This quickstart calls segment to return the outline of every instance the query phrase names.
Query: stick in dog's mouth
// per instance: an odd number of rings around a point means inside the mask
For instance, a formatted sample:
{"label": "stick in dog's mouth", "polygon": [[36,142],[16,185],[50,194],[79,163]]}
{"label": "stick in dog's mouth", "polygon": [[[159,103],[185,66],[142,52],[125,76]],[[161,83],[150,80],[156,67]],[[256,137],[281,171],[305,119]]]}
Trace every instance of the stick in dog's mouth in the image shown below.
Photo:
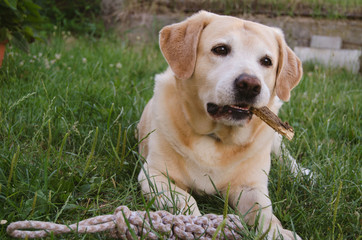
{"label": "stick in dog's mouth", "polygon": [[291,140],[294,136],[294,129],[286,122],[284,122],[275,114],[268,108],[264,106],[265,107],[258,108],[250,107],[250,109],[249,110],[257,116],[263,121],[280,134],[284,136],[289,140]]}

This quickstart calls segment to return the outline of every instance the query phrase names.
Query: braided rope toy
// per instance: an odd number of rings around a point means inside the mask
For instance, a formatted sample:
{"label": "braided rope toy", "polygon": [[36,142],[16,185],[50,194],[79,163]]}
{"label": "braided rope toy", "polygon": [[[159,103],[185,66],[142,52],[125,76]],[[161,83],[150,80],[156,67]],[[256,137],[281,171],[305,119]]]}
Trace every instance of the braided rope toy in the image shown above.
{"label": "braided rope toy", "polygon": [[[173,239],[212,239],[215,233],[217,234],[217,239],[242,239],[239,233],[243,228],[238,216],[229,213],[224,220],[223,215],[208,214],[201,216],[171,215],[171,213],[164,211],[149,212],[143,211],[131,211],[125,206],[120,206],[115,210],[114,214],[94,217],[71,225],[65,225],[48,222],[36,221],[22,221],[11,223],[7,228],[7,233],[11,236],[17,238],[40,238],[48,236],[52,234],[55,235],[73,232],[78,233],[95,233],[108,231],[112,238],[125,239],[140,239],[141,237],[145,239],[159,239],[160,234],[162,238]],[[218,227],[220,228],[225,223],[224,231],[218,231]]]}

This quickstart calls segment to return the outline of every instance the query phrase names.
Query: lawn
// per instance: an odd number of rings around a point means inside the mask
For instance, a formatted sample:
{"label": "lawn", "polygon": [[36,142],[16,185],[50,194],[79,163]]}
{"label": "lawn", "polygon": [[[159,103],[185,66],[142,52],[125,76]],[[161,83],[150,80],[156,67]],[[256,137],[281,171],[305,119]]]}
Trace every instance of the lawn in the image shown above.
{"label": "lawn", "polygon": [[[166,65],[156,43],[130,43],[111,36],[105,36],[96,39],[84,37],[74,38],[67,33],[57,30],[47,43],[37,42],[31,45],[30,54],[7,48],[7,54],[0,75],[0,220],[7,220],[6,224],[0,225],[0,239],[11,239],[6,234],[6,227],[10,222],[28,219],[55,222],[68,224],[94,216],[112,213],[117,206],[126,205],[132,210],[143,210],[148,208],[147,201],[143,199],[137,181],[141,159],[137,152],[137,142],[134,132],[144,106],[152,95],[154,74],[164,70]],[[360,110],[362,77],[337,69],[327,69],[309,64],[305,68],[305,73],[300,85],[293,91],[291,101],[283,106],[280,116],[295,128],[296,135],[292,142],[285,141],[286,146],[301,165],[313,170],[313,180],[305,176],[293,177],[285,165],[273,160],[269,186],[275,214],[287,228],[294,229],[305,239],[359,239],[361,234],[361,152],[361,121]],[[217,196],[196,196],[202,213],[223,213],[223,199]],[[68,234],[53,239],[106,239],[106,235],[98,234],[84,236]],[[245,239],[253,239],[254,233],[249,233]]]}

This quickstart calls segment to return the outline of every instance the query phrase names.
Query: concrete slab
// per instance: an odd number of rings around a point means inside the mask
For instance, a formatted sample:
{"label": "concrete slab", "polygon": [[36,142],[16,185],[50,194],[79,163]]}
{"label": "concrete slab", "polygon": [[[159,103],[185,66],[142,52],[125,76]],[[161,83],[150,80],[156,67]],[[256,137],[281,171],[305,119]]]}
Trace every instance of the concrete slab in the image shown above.
{"label": "concrete slab", "polygon": [[360,68],[360,64],[361,50],[350,50],[344,49],[340,50],[326,49],[322,49],[303,47],[295,47],[294,51],[299,58],[300,58],[303,63],[308,61],[320,63],[326,66],[333,67],[339,67],[344,68],[353,72],[354,73],[358,73]]}
{"label": "concrete slab", "polygon": [[339,37],[321,36],[317,35],[313,35],[311,38],[311,40],[310,47],[314,48],[333,49],[341,49],[342,43],[342,39]]}

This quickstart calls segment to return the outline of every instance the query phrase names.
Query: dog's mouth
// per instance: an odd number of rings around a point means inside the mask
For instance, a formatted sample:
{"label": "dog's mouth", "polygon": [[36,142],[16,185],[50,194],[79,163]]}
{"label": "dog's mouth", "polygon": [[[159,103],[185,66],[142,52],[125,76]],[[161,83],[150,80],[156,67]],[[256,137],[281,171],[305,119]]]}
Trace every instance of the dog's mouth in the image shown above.
{"label": "dog's mouth", "polygon": [[251,119],[253,114],[250,110],[250,105],[246,104],[246,103],[227,105],[220,106],[216,104],[212,103],[207,103],[207,111],[211,117],[212,117],[217,120],[220,119],[227,119],[235,121],[245,120],[246,119],[250,120]]}

